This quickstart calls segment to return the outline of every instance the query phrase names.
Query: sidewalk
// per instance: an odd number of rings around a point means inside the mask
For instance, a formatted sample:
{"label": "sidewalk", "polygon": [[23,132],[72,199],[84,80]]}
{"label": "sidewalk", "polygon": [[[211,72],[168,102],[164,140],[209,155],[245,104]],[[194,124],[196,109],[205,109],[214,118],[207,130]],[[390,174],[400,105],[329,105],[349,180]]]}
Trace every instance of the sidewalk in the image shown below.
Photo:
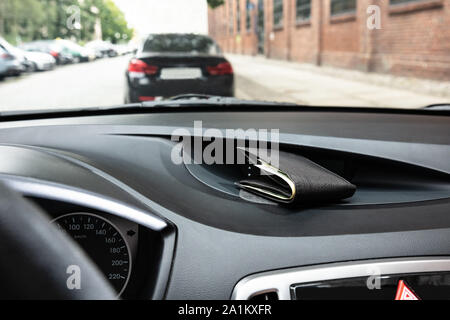
{"label": "sidewalk", "polygon": [[331,106],[387,107],[402,108],[419,108],[427,105],[448,102],[450,103],[450,81],[446,82],[400,77],[327,67],[320,67],[312,65],[285,61],[268,59],[261,56],[254,57],[241,55],[227,54],[227,57],[233,65],[236,76],[236,94],[238,98],[290,102],[306,105]]}

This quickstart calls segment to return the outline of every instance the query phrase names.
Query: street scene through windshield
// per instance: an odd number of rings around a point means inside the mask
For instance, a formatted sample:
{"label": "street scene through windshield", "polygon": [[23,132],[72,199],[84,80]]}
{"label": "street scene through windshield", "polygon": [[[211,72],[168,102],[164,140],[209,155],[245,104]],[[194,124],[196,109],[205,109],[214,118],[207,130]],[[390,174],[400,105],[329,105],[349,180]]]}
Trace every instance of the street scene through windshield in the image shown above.
{"label": "street scene through windshield", "polygon": [[0,0],[0,111],[62,109],[107,106],[163,100],[186,94],[229,97],[248,100],[286,102],[307,106],[418,108],[450,102],[450,0],[149,0]]}

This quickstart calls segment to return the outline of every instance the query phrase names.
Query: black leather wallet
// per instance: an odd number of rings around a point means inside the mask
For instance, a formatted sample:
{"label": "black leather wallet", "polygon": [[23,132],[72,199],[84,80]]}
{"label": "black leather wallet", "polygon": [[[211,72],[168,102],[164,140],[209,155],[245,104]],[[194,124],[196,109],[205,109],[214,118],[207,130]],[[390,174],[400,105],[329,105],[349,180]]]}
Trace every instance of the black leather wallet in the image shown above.
{"label": "black leather wallet", "polygon": [[260,174],[238,182],[237,186],[242,189],[279,203],[289,204],[293,205],[300,204],[325,203],[336,202],[353,196],[357,187],[338,175],[301,156],[295,154],[279,151],[279,159],[277,167],[270,164],[270,159],[261,157],[256,150],[240,149],[239,152],[243,152],[251,165],[256,167],[260,170]]}

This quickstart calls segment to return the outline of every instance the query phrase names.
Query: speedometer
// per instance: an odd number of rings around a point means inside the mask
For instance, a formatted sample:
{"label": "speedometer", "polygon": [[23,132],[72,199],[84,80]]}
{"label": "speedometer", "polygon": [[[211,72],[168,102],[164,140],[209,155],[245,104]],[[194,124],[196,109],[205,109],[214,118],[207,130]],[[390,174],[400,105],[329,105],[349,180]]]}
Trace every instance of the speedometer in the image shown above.
{"label": "speedometer", "polygon": [[110,282],[119,295],[123,292],[128,282],[131,270],[131,261],[130,250],[128,245],[121,233],[111,222],[100,216],[88,213],[72,213],[56,218],[53,222],[79,244],[90,257]]}

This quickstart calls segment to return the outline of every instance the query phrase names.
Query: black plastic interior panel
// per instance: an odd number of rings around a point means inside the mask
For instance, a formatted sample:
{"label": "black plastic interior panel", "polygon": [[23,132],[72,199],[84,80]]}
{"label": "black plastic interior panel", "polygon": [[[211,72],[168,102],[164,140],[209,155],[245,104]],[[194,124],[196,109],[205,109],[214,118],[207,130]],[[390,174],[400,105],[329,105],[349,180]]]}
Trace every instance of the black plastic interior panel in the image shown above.
{"label": "black plastic interior panel", "polygon": [[[0,124],[0,179],[24,179],[39,184],[64,186],[118,202],[162,218],[177,227],[175,255],[165,257],[171,277],[164,297],[172,299],[228,299],[236,283],[247,275],[269,270],[335,262],[393,257],[438,256],[450,254],[450,131],[449,118],[444,115],[375,112],[292,111],[252,112],[247,111],[197,112],[158,112],[143,114],[48,119],[19,122],[4,122]],[[233,183],[243,174],[240,168],[232,167],[175,165],[171,160],[172,142],[170,136],[176,127],[192,129],[194,121],[201,120],[204,128],[247,128],[280,129],[281,148],[285,151],[297,153],[348,179],[357,186],[357,192],[352,198],[333,205],[301,207],[294,210],[278,205],[251,202],[241,198]]]}
{"label": "black plastic interior panel", "polygon": [[[105,115],[76,117],[76,112],[61,118],[23,121],[19,122],[3,120],[2,128],[10,128],[7,139],[8,143],[14,143],[15,138],[22,137],[27,139],[18,139],[23,143],[29,138],[35,144],[43,138],[42,144],[49,143],[49,136],[35,136],[27,131],[27,127],[34,132],[33,126],[43,127],[40,132],[50,132],[48,126],[65,126],[57,131],[82,133],[139,135],[170,136],[176,128],[192,128],[194,121],[202,121],[203,128],[252,129],[279,129],[281,143],[376,156],[450,173],[450,162],[446,159],[450,158],[450,129],[448,125],[448,113],[441,114],[424,110],[401,110],[316,108],[312,109],[294,108],[259,108],[231,107],[219,112],[202,108],[173,108],[173,110],[144,110],[139,114]],[[56,140],[66,139],[65,135]]]}
{"label": "black plastic interior panel", "polygon": [[[146,197],[172,211],[194,221],[220,229],[242,233],[270,236],[315,236],[402,231],[450,227],[450,216],[448,212],[449,198],[425,201],[375,205],[329,205],[322,207],[304,207],[293,210],[285,207],[251,203],[245,200],[215,190],[195,179],[183,165],[175,165],[170,159],[173,143],[160,138],[142,137],[110,136],[101,135],[92,137],[81,146],[76,157],[89,159],[89,163],[121,181]],[[49,175],[46,179],[58,183],[64,175],[50,176],[57,161],[46,161],[39,167],[36,161],[33,166],[34,172],[26,172],[26,176],[34,176],[38,179],[45,171]],[[95,182],[90,180],[95,176],[89,176],[84,179],[77,173],[73,175],[75,184],[79,178],[90,188],[95,188]],[[17,159],[9,159],[8,163],[25,163],[28,158],[23,159],[27,152],[16,152]],[[5,166],[0,173],[17,175],[16,167]],[[126,149],[133,147],[133,157],[129,158]],[[100,179],[99,183],[106,183],[108,189],[113,188],[106,180]],[[40,153],[45,155],[48,151],[41,149]],[[15,153],[7,149],[10,157]]]}

